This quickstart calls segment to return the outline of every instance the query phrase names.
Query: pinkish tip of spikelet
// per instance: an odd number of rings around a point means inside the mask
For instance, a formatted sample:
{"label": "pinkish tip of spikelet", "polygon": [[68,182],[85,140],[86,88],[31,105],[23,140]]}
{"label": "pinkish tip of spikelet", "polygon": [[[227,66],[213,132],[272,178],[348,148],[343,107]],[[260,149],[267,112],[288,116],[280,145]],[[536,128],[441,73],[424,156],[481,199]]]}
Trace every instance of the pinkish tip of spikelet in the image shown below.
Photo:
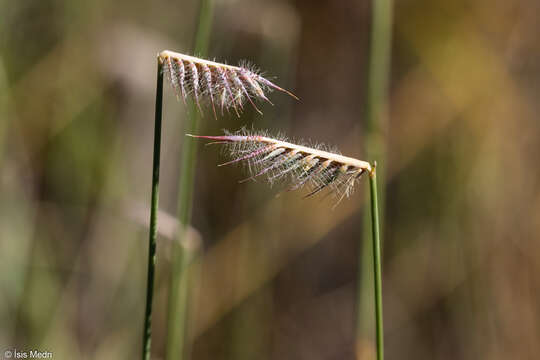
{"label": "pinkish tip of spikelet", "polygon": [[185,135],[191,137],[195,138],[199,138],[211,140],[224,141],[241,141],[245,140],[246,136],[229,135],[215,136],[207,136],[199,135],[187,134]]}

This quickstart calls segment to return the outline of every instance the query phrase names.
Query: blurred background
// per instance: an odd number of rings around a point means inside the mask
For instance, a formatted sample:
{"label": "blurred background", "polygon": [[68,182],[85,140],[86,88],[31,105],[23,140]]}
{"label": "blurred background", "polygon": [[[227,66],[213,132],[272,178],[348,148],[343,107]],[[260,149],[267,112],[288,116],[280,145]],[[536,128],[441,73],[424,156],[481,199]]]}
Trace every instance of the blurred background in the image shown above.
{"label": "blurred background", "polygon": [[[140,353],[145,299],[148,220],[151,180],[156,54],[165,48],[191,54],[199,9],[198,1],[116,1],[24,0],[0,2],[0,339],[0,348],[51,350],[55,359],[136,359]],[[376,160],[385,167],[384,242],[383,272],[386,357],[392,359],[537,359],[540,355],[540,121],[540,45],[538,38],[540,3],[536,0],[395,0],[389,103],[390,118],[385,136],[388,157]],[[332,210],[333,198],[302,199],[302,192],[280,193],[261,181],[237,184],[246,174],[238,167],[216,168],[225,159],[217,148],[199,146],[191,238],[200,249],[194,273],[188,329],[191,359],[372,359],[374,352],[373,335],[356,331],[358,274],[367,179],[360,182],[354,195]],[[364,159],[366,86],[371,9],[369,1],[261,0],[216,0],[209,57],[235,64],[244,58],[264,70],[265,74],[300,97],[299,103],[277,92],[269,96],[276,106],[262,105],[264,118],[248,108],[240,119],[230,115],[217,120],[208,115],[202,119],[201,132],[212,135],[246,126],[337,146],[343,154]],[[153,358],[164,359],[171,242],[175,241],[177,194],[183,126],[188,110],[165,85],[157,274],[153,331]],[[371,323],[369,312],[362,321]]]}

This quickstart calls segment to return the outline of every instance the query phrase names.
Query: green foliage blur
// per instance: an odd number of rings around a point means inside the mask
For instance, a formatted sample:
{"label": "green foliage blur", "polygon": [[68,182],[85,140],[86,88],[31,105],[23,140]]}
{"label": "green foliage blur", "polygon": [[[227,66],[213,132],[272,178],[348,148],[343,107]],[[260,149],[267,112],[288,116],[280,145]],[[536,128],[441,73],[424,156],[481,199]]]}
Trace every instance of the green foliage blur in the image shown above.
{"label": "green foliage blur", "polygon": [[[9,349],[51,351],[54,359],[131,359],[140,356],[146,280],[147,232],[151,178],[156,55],[163,48],[190,54],[199,5],[198,1],[124,1],[25,0],[0,2],[0,330],[0,357]],[[540,125],[540,44],[538,40],[539,0],[446,0],[395,0],[386,159],[375,159],[387,169],[386,181],[383,272],[386,355],[388,359],[532,359],[540,357]],[[191,240],[202,248],[194,267],[188,332],[191,359],[372,359],[375,351],[372,336],[355,336],[357,270],[367,179],[360,182],[354,195],[333,209],[333,196],[303,199],[300,192],[280,192],[261,181],[238,184],[247,175],[240,167],[215,167],[225,159],[216,147],[199,146]],[[241,119],[230,113],[216,121],[207,109],[200,124],[204,134],[213,135],[245,126],[337,146],[343,154],[363,159],[365,102],[370,13],[370,1],[262,0],[219,0],[216,5],[209,57],[235,64],[244,58],[259,67],[270,79],[299,95],[299,103],[277,92],[269,95],[275,106],[262,105],[263,117],[248,107]],[[188,110],[165,85],[157,272],[152,349],[156,360],[164,357],[171,242],[175,241],[177,184],[184,123]]]}

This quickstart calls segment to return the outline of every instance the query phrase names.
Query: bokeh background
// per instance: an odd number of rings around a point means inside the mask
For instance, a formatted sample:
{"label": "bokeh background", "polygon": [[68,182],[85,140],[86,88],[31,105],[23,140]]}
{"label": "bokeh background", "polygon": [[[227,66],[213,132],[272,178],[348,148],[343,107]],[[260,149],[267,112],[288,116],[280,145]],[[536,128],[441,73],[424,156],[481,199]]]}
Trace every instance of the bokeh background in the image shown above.
{"label": "bokeh background", "polygon": [[[0,348],[51,350],[55,359],[132,359],[140,354],[146,282],[147,230],[151,179],[156,53],[165,48],[191,54],[199,7],[198,1],[146,0],[131,1],[3,0],[0,4]],[[540,138],[540,44],[538,40],[539,0],[399,0],[395,2],[389,100],[390,117],[384,137],[388,157],[377,160],[386,167],[384,217],[384,290],[386,355],[388,359],[536,359],[540,356]],[[216,168],[224,157],[216,148],[199,146],[191,239],[198,252],[188,327],[191,359],[371,359],[374,352],[373,335],[356,330],[358,274],[367,183],[361,180],[354,195],[333,210],[333,198],[302,199],[301,193],[280,193],[260,181],[238,184],[246,175],[240,168]],[[263,0],[216,0],[209,56],[233,64],[246,58],[302,99],[298,102],[278,93],[270,94],[275,106],[263,105],[264,118],[248,108],[243,118],[204,116],[201,131],[212,135],[246,126],[338,146],[344,155],[365,157],[365,104],[371,10],[369,1]],[[175,240],[178,175],[184,122],[188,111],[165,86],[157,282],[152,356],[164,358],[171,244]],[[368,312],[362,319],[368,330],[372,321]]]}

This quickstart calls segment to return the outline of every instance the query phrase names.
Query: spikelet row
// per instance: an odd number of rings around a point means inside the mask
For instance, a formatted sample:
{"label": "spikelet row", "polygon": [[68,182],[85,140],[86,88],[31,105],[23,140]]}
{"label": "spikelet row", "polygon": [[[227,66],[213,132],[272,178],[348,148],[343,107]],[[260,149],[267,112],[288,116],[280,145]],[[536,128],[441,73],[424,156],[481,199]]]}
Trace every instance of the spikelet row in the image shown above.
{"label": "spikelet row", "polygon": [[187,96],[192,96],[202,114],[201,102],[210,102],[216,118],[216,106],[220,106],[222,115],[224,109],[228,110],[232,108],[239,115],[246,101],[250,102],[257,112],[262,114],[255,104],[254,100],[263,100],[271,103],[265,93],[274,90],[281,91],[297,99],[295,95],[267,80],[255,71],[243,66],[239,67],[222,64],[166,50],[157,55],[163,66],[163,70],[170,82],[177,95],[185,101]]}
{"label": "spikelet row", "polygon": [[304,187],[310,188],[306,197],[314,195],[327,188],[338,197],[338,202],[352,193],[356,181],[366,172],[371,172],[372,166],[367,162],[344,156],[336,152],[324,151],[322,146],[309,147],[288,142],[284,139],[272,138],[263,133],[258,133],[243,130],[234,134],[226,132],[224,136],[205,136],[187,135],[215,141],[212,143],[225,144],[232,160],[219,166],[237,163],[245,163],[251,176],[243,181],[254,179],[260,176],[266,176],[270,184],[280,182],[287,186],[288,190],[295,190]]}

